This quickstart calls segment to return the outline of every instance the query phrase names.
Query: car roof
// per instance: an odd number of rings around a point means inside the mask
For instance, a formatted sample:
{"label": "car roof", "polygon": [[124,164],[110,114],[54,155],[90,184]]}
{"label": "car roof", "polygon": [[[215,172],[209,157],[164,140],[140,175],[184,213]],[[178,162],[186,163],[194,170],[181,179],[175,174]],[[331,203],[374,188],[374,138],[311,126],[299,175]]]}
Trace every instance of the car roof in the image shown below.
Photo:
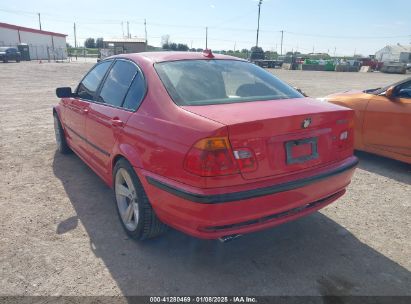
{"label": "car roof", "polygon": [[147,59],[153,62],[153,63],[170,61],[187,60],[199,60],[220,59],[246,61],[237,57],[225,55],[217,54],[213,53],[214,57],[210,58],[206,56],[201,52],[189,52],[167,51],[160,52],[148,52],[134,53],[122,54],[109,57],[114,58],[118,57],[125,58],[138,61],[140,59]]}
{"label": "car roof", "polygon": [[409,78],[406,78],[390,85],[386,87],[394,86],[397,86],[407,82],[411,81],[411,77],[407,77]]}

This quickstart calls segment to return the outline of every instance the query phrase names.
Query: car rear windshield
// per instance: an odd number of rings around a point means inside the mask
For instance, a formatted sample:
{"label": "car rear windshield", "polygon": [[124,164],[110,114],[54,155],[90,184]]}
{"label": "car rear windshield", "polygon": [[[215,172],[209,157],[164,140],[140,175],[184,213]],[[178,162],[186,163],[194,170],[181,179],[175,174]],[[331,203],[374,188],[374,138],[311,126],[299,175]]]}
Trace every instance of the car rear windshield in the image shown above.
{"label": "car rear windshield", "polygon": [[272,74],[257,66],[251,63],[237,60],[184,60],[165,62],[155,64],[155,68],[160,78],[172,99],[179,105],[195,105],[222,104],[254,101],[299,98],[304,96],[288,85],[284,83]]}

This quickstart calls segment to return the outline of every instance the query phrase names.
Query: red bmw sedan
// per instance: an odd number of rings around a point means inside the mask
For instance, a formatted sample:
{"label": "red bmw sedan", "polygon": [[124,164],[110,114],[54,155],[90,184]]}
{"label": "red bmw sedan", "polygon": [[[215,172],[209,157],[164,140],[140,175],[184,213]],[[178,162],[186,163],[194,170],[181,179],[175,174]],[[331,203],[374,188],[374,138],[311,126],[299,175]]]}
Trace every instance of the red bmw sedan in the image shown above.
{"label": "red bmw sedan", "polygon": [[164,232],[169,226],[195,237],[226,240],[242,234],[272,227],[305,216],[333,202],[344,194],[358,162],[353,155],[353,110],[322,102],[306,97],[265,70],[253,64],[234,57],[213,54],[207,51],[203,53],[175,52],[162,52],[119,55],[102,60],[88,72],[74,91],[67,87],[57,88],[56,93],[61,100],[53,109],[57,147],[62,154],[73,151],[102,178],[105,183],[114,189],[120,220],[126,232],[136,239],[142,240],[154,237]]}

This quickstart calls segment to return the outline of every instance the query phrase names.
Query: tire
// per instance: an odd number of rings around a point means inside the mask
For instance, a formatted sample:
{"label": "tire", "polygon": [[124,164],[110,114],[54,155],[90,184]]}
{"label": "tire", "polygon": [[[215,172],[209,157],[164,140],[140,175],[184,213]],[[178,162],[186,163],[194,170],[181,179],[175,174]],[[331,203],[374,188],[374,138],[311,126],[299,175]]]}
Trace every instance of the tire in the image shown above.
{"label": "tire", "polygon": [[60,121],[56,112],[53,114],[54,124],[55,135],[56,139],[57,149],[61,154],[68,154],[72,152],[67,143],[65,136],[65,134]]}
{"label": "tire", "polygon": [[7,63],[9,61],[7,59],[3,59],[3,63]]}
{"label": "tire", "polygon": [[120,221],[127,235],[136,240],[144,240],[156,237],[161,235],[167,231],[168,227],[159,220],[155,214],[150,202],[137,175],[129,162],[124,159],[119,159],[115,165],[113,172],[113,187],[117,206],[117,210]]}
{"label": "tire", "polygon": [[19,63],[20,61],[20,59],[16,59],[16,62]]}

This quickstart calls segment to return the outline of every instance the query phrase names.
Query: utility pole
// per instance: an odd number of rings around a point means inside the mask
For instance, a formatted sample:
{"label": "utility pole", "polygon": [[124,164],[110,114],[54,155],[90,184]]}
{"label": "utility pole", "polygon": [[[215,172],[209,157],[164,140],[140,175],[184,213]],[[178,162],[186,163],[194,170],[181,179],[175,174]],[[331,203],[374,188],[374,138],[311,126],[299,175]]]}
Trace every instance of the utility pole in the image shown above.
{"label": "utility pole", "polygon": [[148,45],[147,36],[147,30],[146,23],[146,19],[144,19],[144,23],[145,33],[145,49],[147,52],[147,43]]}
{"label": "utility pole", "polygon": [[144,23],[145,33],[145,41],[147,45],[147,32],[146,19],[144,19]]}
{"label": "utility pole", "polygon": [[42,29],[41,22],[41,18],[40,13],[36,13],[38,14],[39,28],[41,31]]}
{"label": "utility pole", "polygon": [[208,27],[206,27],[206,49],[208,49]]}
{"label": "utility pole", "polygon": [[74,21],[74,40],[75,48],[77,48],[77,44],[76,31],[76,24]]}
{"label": "utility pole", "polygon": [[283,35],[284,31],[282,29],[281,31],[281,46],[280,51],[281,57],[283,54]]}
{"label": "utility pole", "polygon": [[125,35],[124,37],[124,25],[123,27],[124,24],[122,20],[121,24],[122,32],[122,37],[124,40]]}
{"label": "utility pole", "polygon": [[258,21],[257,28],[256,43],[256,47],[258,47],[259,31],[260,17],[260,13],[261,5],[263,0],[259,0],[258,7]]}
{"label": "utility pole", "polygon": [[336,54],[336,47],[334,47],[334,53],[333,57],[335,58]]}
{"label": "utility pole", "polygon": [[130,38],[129,25],[129,21],[127,21],[127,38]]}

